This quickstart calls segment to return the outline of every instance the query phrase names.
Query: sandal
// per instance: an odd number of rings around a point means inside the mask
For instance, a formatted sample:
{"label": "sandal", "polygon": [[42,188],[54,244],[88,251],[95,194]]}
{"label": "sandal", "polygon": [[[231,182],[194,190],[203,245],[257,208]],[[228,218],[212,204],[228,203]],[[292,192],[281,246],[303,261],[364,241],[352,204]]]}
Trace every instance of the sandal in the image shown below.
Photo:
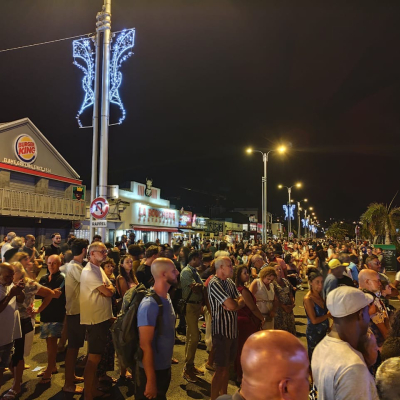
{"label": "sandal", "polygon": [[21,395],[21,392],[18,393],[12,389],[9,389],[6,394],[2,397],[2,399],[7,400],[13,400],[17,398]]}
{"label": "sandal", "polygon": [[84,377],[75,377],[74,381],[74,385],[75,384],[83,383],[84,381]]}
{"label": "sandal", "polygon": [[[45,373],[46,370],[42,371],[37,374],[37,377],[43,377]],[[51,373],[53,375],[58,373],[58,370],[56,370]]]}
{"label": "sandal", "polygon": [[62,390],[64,393],[73,394],[83,394],[84,392],[84,388],[77,386],[76,386],[74,391],[69,391],[64,389],[64,388],[63,386]]}
{"label": "sandal", "polygon": [[43,377],[38,383],[38,385],[47,385],[51,383],[51,377],[49,378],[45,378]]}

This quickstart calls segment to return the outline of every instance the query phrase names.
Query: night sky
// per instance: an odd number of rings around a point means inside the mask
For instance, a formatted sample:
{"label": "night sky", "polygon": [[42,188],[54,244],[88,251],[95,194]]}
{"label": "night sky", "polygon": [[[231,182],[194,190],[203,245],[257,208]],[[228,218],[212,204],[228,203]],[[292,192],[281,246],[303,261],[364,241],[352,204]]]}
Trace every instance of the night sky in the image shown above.
{"label": "night sky", "polygon": [[[400,3],[395,1],[341,5],[318,1],[304,2],[197,0],[113,0],[112,30],[136,27],[135,53],[123,66],[123,85],[121,96],[127,111],[127,117],[123,125],[110,127],[109,160],[109,184],[118,184],[131,180],[142,182],[149,176],[172,203],[202,213],[203,207],[215,204],[217,195],[221,195],[220,204],[229,207],[260,207],[262,164],[261,154],[245,155],[245,149],[250,145],[261,150],[268,150],[284,142],[293,145],[286,157],[271,153],[268,165],[268,202],[270,211],[280,213],[288,191],[276,189],[279,183],[289,186],[300,180],[304,185],[301,190],[293,189],[292,197],[297,200],[307,197],[321,221],[333,217],[355,220],[372,201],[388,203],[399,188],[400,114]],[[90,184],[92,129],[78,129],[75,117],[83,98],[81,87],[82,72],[72,64],[72,40],[15,51],[0,53],[1,104],[0,123],[29,117],[79,174],[89,188]],[[89,33],[95,30],[96,14],[101,8],[103,0],[3,0],[0,49]],[[91,110],[83,115],[83,122],[91,124]],[[115,122],[120,115],[113,107],[110,122]]]}

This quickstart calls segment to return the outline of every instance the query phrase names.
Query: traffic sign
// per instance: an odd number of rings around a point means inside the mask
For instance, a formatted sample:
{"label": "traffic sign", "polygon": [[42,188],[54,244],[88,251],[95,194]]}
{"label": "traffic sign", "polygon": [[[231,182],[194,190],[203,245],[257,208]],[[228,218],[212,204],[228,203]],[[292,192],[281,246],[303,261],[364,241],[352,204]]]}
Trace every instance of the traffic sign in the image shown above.
{"label": "traffic sign", "polygon": [[107,200],[102,197],[98,197],[92,201],[90,208],[90,212],[93,217],[97,219],[101,219],[105,218],[109,211],[109,204]]}
{"label": "traffic sign", "polygon": [[95,220],[91,222],[91,227],[94,228],[102,227],[106,228],[107,226],[107,220]]}

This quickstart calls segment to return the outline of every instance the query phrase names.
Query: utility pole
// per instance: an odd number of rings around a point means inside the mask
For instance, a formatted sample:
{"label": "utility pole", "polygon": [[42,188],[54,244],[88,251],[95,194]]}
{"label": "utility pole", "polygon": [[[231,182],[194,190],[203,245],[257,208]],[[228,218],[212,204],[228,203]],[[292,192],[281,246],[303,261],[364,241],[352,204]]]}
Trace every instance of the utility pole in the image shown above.
{"label": "utility pole", "polygon": [[297,212],[298,226],[298,240],[302,239],[301,238],[301,213],[300,215],[301,210],[300,205],[300,201],[297,202],[298,208]]}
{"label": "utility pole", "polygon": [[268,221],[267,200],[267,168],[268,156],[269,152],[263,154],[264,174],[264,185],[263,190],[264,190],[263,194],[264,202],[263,228],[264,236],[264,244],[268,243],[267,242],[267,237]]}

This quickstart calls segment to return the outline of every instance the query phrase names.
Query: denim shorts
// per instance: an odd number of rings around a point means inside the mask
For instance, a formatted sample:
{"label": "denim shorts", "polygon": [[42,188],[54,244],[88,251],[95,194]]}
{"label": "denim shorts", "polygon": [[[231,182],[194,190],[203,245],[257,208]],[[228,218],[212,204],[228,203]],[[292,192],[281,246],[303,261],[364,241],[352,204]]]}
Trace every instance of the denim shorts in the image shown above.
{"label": "denim shorts", "polygon": [[60,338],[61,336],[62,331],[63,327],[63,323],[59,322],[50,322],[48,323],[41,323],[41,329],[40,338],[42,339],[46,339],[51,337]]}
{"label": "denim shorts", "polygon": [[0,369],[8,368],[10,365],[11,358],[13,351],[13,342],[11,343],[6,345],[0,346]]}

